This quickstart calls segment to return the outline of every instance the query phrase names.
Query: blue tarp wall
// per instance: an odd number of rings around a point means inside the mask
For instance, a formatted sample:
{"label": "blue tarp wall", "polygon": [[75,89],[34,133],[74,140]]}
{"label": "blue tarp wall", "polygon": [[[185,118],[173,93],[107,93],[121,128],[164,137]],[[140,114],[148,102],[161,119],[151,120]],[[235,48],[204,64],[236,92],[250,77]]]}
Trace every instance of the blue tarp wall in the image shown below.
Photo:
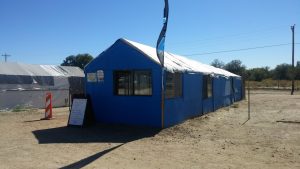
{"label": "blue tarp wall", "polygon": [[179,123],[189,118],[201,115],[202,113],[202,74],[198,73],[184,73],[182,77],[183,87],[182,93],[183,93],[182,97],[169,99],[165,99],[165,113],[164,123],[166,127],[174,125]]}
{"label": "blue tarp wall", "polygon": [[232,79],[228,78],[221,76],[220,76],[215,78],[214,77],[213,84],[213,96],[214,110],[218,109],[222,107],[230,105],[233,101],[233,97],[231,84],[231,80]]}
{"label": "blue tarp wall", "polygon": [[[217,76],[212,78],[212,87],[213,85],[212,93],[213,91],[212,97],[205,99],[202,98],[203,93],[202,89],[203,85],[203,75],[199,73],[183,73],[183,96],[178,98],[166,99],[165,102],[165,115],[164,122],[166,126],[171,126],[179,123],[189,118],[212,112],[220,108],[231,105],[235,101],[241,100],[241,92],[242,88],[241,83],[241,79],[236,77],[232,77],[228,78],[221,76]],[[233,89],[232,84],[235,84]]]}
{"label": "blue tarp wall", "polygon": [[[85,67],[85,73],[96,72],[99,70],[104,70],[104,82],[86,82],[86,93],[91,96],[92,105],[95,116],[97,122],[101,123],[138,125],[143,126],[161,127],[161,67],[153,61],[144,56],[143,54],[127,45],[122,40],[118,40],[115,44],[101,54]],[[115,70],[152,70],[152,96],[118,96],[114,95],[113,72]]]}
{"label": "blue tarp wall", "polygon": [[226,77],[220,76],[216,78],[214,78],[213,85],[213,96],[214,110],[216,110],[222,107],[224,107],[228,106],[237,101],[240,101],[242,98],[242,82],[240,77]]}
{"label": "blue tarp wall", "polygon": [[242,79],[238,77],[233,77],[234,94],[235,101],[239,101],[242,100],[242,92],[243,88]]}

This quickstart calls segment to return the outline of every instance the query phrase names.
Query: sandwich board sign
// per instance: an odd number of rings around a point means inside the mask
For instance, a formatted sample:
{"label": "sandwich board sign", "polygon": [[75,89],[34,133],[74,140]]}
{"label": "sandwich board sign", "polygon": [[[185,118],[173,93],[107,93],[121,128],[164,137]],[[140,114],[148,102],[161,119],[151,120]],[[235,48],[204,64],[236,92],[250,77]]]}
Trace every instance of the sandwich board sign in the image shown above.
{"label": "sandwich board sign", "polygon": [[71,111],[69,117],[68,125],[81,126],[83,126],[85,115],[87,104],[87,99],[80,98],[74,98],[73,101]]}

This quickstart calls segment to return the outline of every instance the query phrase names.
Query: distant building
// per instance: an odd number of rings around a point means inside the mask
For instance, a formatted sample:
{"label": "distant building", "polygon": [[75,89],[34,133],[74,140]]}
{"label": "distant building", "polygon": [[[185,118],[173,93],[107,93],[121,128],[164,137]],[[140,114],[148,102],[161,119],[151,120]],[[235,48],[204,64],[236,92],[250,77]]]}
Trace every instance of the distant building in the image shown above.
{"label": "distant building", "polygon": [[162,68],[156,55],[156,49],[145,45],[124,39],[119,39],[110,47],[93,60],[85,67],[86,83],[85,87],[86,93],[90,96],[95,117],[97,122],[101,123],[120,124],[160,127],[168,127],[179,123],[189,118],[201,115],[231,104],[242,99],[242,84],[241,77],[230,72],[177,55],[165,52],[164,95],[164,101],[162,101]]}
{"label": "distant building", "polygon": [[80,68],[76,67],[61,66],[47,65],[35,65],[19,63],[8,63],[0,62],[0,109],[12,109],[16,107],[22,107],[45,108],[45,93],[49,91],[53,94],[53,107],[60,107],[69,105],[69,93],[84,93],[84,73]]}

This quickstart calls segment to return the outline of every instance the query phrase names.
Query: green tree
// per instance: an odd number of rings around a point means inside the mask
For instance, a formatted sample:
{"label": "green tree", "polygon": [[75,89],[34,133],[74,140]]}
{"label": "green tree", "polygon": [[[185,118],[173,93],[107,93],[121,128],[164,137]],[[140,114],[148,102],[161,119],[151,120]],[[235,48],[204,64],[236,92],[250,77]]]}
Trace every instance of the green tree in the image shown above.
{"label": "green tree", "polygon": [[270,68],[268,67],[264,67],[260,68],[255,68],[247,70],[248,74],[249,80],[257,81],[261,81],[263,80],[271,77],[270,70]]}
{"label": "green tree", "polygon": [[280,80],[290,80],[291,78],[291,71],[292,73],[291,68],[292,68],[290,64],[284,64],[286,63],[278,65],[277,65],[274,70],[273,73],[273,79]]}
{"label": "green tree", "polygon": [[228,63],[224,66],[224,70],[225,69],[228,71],[241,76],[245,77],[246,75],[246,66],[242,64],[243,63],[239,60],[232,60],[232,61]]}
{"label": "green tree", "polygon": [[65,59],[61,65],[62,66],[76,66],[82,68],[80,69],[84,69],[84,67],[94,58],[89,54],[79,54],[75,56],[73,55],[71,55],[65,58]]}
{"label": "green tree", "polygon": [[213,66],[219,68],[223,68],[225,65],[225,63],[217,59],[214,59],[212,63],[211,62],[211,66]]}

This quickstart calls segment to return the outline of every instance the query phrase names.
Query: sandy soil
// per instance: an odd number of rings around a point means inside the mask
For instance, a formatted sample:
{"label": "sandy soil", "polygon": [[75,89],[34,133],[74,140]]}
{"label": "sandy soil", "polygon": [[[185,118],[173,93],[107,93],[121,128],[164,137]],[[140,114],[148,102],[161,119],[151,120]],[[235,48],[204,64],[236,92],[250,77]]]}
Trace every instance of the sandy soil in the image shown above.
{"label": "sandy soil", "polygon": [[[67,128],[68,109],[62,108],[54,110],[55,119],[46,121],[38,121],[43,115],[42,111],[20,112],[0,112],[0,168],[109,168],[113,169],[124,168],[136,169],[141,168],[163,168],[167,169],[174,168],[205,168],[209,169],[216,168],[247,168],[251,169],[270,168],[274,169],[293,168],[300,168],[300,94],[290,96],[288,91],[253,91],[251,97],[252,105],[251,120],[243,124],[247,119],[247,101],[241,101],[234,106],[222,109],[204,116],[191,119],[179,125],[159,131],[126,127],[101,125],[88,128]],[[281,120],[286,122],[275,122]]]}

